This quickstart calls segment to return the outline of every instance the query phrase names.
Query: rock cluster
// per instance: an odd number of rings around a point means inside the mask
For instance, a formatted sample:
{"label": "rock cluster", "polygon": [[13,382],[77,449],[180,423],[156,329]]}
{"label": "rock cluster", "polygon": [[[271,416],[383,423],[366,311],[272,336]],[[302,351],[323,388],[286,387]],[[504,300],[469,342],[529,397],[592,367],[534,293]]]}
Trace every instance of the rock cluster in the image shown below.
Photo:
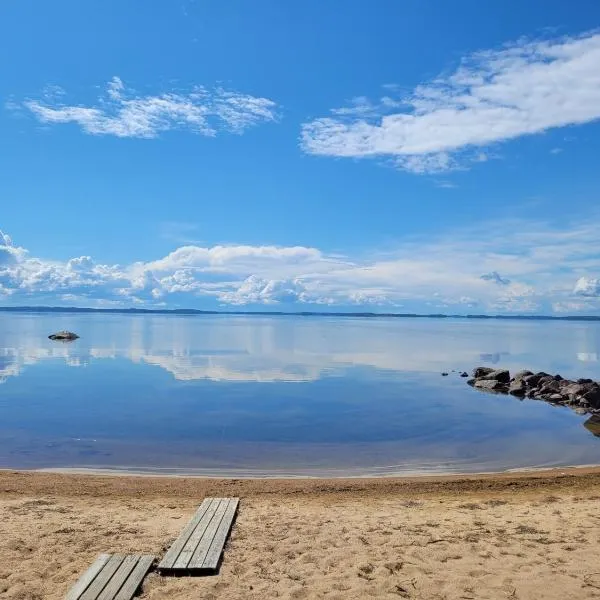
{"label": "rock cluster", "polygon": [[600,384],[590,379],[579,379],[575,381],[562,378],[560,375],[552,375],[543,372],[535,373],[526,370],[518,372],[512,378],[508,370],[479,367],[473,371],[473,379],[469,379],[467,383],[472,386],[483,391],[513,395],[519,397],[526,397],[543,400],[551,403],[569,406],[581,412],[590,413],[600,412]]}

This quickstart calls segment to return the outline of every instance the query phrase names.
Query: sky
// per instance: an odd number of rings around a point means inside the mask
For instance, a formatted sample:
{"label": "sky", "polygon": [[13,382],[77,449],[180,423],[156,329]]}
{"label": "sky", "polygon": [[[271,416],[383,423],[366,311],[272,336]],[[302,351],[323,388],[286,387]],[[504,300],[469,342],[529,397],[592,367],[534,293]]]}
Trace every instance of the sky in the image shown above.
{"label": "sky", "polygon": [[277,0],[58,1],[4,0],[0,4],[0,306],[28,305],[300,311],[310,310],[468,314],[600,315],[600,3],[595,0],[528,0],[409,0],[281,2]]}

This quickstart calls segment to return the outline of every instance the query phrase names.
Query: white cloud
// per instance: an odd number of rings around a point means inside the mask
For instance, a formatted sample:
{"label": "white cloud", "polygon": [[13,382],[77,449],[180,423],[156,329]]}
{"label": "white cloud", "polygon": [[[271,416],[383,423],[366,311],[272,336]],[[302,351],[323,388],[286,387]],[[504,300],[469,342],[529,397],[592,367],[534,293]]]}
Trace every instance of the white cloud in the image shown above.
{"label": "white cloud", "polygon": [[475,227],[450,231],[443,235],[400,242],[392,252],[353,256],[331,255],[317,248],[294,246],[219,245],[210,247],[187,244],[156,260],[120,265],[102,264],[87,255],[64,261],[54,261],[31,256],[27,250],[14,244],[6,234],[0,236],[0,294],[12,304],[73,304],[91,306],[122,306],[267,307],[284,310],[336,307],[403,312],[468,312],[475,308],[482,312],[594,312],[600,311],[600,240],[597,235],[600,223],[590,217],[586,222],[554,225],[534,221],[514,220],[479,224]]}
{"label": "white cloud", "polygon": [[199,135],[214,136],[219,131],[224,130],[239,134],[253,125],[277,120],[277,105],[272,100],[218,88],[213,91],[198,85],[188,93],[171,92],[154,95],[137,95],[127,90],[120,78],[114,77],[108,84],[105,96],[99,99],[95,106],[69,105],[61,102],[65,93],[49,95],[44,93],[44,102],[37,100],[27,100],[24,104],[41,122],[47,124],[76,123],[87,133],[95,135],[111,135],[119,137],[153,138],[166,131],[174,129],[187,129]]}
{"label": "white cloud", "polygon": [[311,154],[344,157],[391,157],[400,168],[417,173],[427,173],[453,170],[469,162],[486,160],[488,155],[480,150],[496,143],[564,126],[587,123],[600,118],[600,33],[592,32],[579,36],[540,41],[522,41],[499,50],[482,51],[465,58],[454,72],[417,86],[408,96],[395,98],[387,96],[376,102],[363,97],[354,99],[349,107],[333,110],[331,115],[303,124],[301,141],[302,149]]}
{"label": "white cloud", "polygon": [[600,279],[596,278],[581,277],[576,283],[573,292],[575,295],[587,297],[600,297]]}

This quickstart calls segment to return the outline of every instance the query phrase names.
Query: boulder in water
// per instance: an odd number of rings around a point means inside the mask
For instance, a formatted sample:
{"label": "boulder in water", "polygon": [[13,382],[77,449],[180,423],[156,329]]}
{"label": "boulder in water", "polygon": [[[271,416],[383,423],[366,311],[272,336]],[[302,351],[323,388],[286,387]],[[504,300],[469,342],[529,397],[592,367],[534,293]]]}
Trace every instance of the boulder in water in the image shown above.
{"label": "boulder in water", "polygon": [[66,331],[59,331],[59,332],[52,334],[48,336],[50,340],[65,341],[72,341],[78,339],[79,337],[78,335],[72,332]]}

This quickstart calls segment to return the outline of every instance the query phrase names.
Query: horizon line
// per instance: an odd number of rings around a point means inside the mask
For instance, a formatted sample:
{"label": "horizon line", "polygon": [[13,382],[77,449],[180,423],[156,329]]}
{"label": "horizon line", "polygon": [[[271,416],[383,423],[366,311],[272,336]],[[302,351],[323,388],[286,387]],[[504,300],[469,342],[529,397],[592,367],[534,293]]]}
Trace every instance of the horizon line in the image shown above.
{"label": "horizon line", "polygon": [[93,313],[135,314],[233,315],[255,316],[304,316],[390,318],[446,318],[469,319],[561,320],[572,321],[600,321],[600,315],[567,315],[563,316],[545,315],[533,315],[515,314],[511,315],[495,314],[457,314],[435,313],[379,313],[364,311],[335,311],[331,312],[317,311],[249,311],[237,310],[233,311],[219,310],[208,310],[188,308],[169,309],[151,308],[99,308],[70,306],[66,307],[54,306],[28,306],[0,306],[0,312],[18,312]]}

